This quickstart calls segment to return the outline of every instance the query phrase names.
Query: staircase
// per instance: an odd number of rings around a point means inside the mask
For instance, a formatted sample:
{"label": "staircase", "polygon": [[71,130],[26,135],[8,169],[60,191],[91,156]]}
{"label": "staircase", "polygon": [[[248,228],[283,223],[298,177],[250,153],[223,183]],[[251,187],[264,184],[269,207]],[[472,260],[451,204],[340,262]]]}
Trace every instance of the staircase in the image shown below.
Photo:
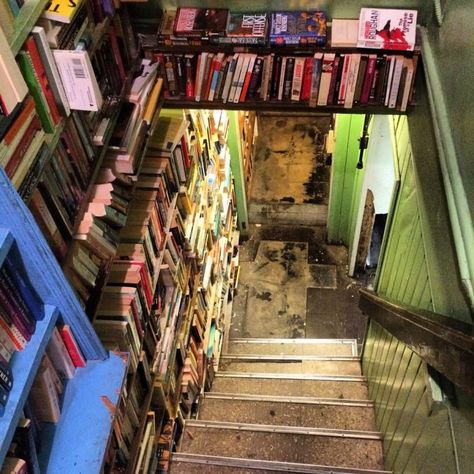
{"label": "staircase", "polygon": [[323,473],[369,474],[384,473],[381,434],[375,430],[373,403],[368,400],[366,381],[361,372],[356,341],[349,339],[234,339],[229,342],[228,349],[221,357],[219,369],[211,392],[205,394],[197,420],[187,420],[179,451],[173,454],[171,474],[206,473],[218,474]]}

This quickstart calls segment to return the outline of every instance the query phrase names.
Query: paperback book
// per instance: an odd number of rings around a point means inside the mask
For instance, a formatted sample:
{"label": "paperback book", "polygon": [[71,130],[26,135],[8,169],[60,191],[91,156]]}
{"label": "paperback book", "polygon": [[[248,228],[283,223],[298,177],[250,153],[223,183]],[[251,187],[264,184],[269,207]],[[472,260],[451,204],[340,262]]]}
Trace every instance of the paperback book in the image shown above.
{"label": "paperback book", "polygon": [[326,14],[321,11],[283,11],[281,12],[273,12],[271,18],[271,24],[269,38],[271,45],[302,45],[306,44],[319,45],[324,45],[326,42]]}
{"label": "paperback book", "polygon": [[392,50],[400,50],[413,51],[415,46],[417,10],[369,8],[362,8],[360,14],[359,22],[358,47]]}
{"label": "paperback book", "polygon": [[268,20],[267,13],[263,12],[249,12],[245,13],[230,13],[225,37],[219,37],[210,40],[220,44],[246,44],[265,45],[268,31]]}
{"label": "paperback book", "polygon": [[174,34],[178,36],[191,37],[224,36],[228,20],[229,10],[224,8],[212,9],[188,7],[180,7],[177,11],[174,26]]}

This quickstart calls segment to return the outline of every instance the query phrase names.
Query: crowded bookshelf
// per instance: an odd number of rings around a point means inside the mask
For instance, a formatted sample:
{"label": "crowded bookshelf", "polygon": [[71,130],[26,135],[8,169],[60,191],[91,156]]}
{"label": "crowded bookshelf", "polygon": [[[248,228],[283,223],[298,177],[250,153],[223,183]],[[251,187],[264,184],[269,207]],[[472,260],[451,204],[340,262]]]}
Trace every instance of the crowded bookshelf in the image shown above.
{"label": "crowded bookshelf", "polygon": [[135,5],[105,0],[89,1],[0,0],[0,97],[0,464],[5,472],[168,472],[171,457],[183,432],[186,419],[197,417],[201,393],[211,388],[231,319],[233,297],[239,274],[239,241],[247,226],[246,202],[251,190],[259,110],[319,112],[404,113],[415,104],[414,83],[420,53],[413,36],[416,17],[411,10],[403,11],[407,35],[395,44],[361,38],[363,11],[360,20],[337,20],[337,32],[331,30],[331,20],[321,11],[267,12],[231,12],[225,8],[182,7],[160,13],[160,21],[144,21]]}

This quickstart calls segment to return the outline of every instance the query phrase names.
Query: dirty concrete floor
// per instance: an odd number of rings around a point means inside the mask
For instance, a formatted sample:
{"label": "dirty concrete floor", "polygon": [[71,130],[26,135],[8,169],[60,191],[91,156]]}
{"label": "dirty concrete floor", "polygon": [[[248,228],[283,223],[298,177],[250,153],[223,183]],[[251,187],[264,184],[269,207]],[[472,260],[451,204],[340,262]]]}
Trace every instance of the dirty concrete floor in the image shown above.
{"label": "dirty concrete floor", "polygon": [[251,194],[251,201],[260,203],[281,202],[300,204],[306,203],[321,204],[327,204],[328,198],[330,169],[328,156],[324,152],[325,137],[329,130],[331,122],[331,115],[320,116],[308,115],[293,116],[259,115],[258,120],[259,134],[257,144]]}
{"label": "dirty concrete floor", "polygon": [[[342,246],[326,245],[326,225],[288,225],[276,215],[272,215],[271,226],[265,219],[249,224],[249,239],[241,243],[240,255],[241,268],[239,285],[234,300],[233,316],[230,329],[230,338],[268,337],[273,338],[356,338],[360,344],[364,335],[365,321],[357,306],[357,282],[346,276],[347,250]],[[279,202],[297,205],[327,205],[329,196],[330,158],[324,151],[325,138],[331,123],[331,116],[281,116],[273,114],[268,116],[259,116],[259,134],[250,202],[264,204]]]}

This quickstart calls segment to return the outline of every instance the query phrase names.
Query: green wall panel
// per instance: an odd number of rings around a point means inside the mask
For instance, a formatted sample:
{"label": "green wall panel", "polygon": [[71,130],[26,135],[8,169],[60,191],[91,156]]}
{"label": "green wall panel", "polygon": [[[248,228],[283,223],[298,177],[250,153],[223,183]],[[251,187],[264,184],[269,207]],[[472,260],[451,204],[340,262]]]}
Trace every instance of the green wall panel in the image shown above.
{"label": "green wall panel", "polygon": [[360,190],[363,180],[363,171],[356,168],[359,155],[359,139],[362,133],[365,115],[357,114],[351,114],[343,115],[339,114],[336,118],[335,137],[335,150],[333,156],[333,162],[331,174],[331,192],[328,213],[328,220],[327,229],[329,242],[350,245],[351,235],[351,225],[358,210],[360,195]]}

